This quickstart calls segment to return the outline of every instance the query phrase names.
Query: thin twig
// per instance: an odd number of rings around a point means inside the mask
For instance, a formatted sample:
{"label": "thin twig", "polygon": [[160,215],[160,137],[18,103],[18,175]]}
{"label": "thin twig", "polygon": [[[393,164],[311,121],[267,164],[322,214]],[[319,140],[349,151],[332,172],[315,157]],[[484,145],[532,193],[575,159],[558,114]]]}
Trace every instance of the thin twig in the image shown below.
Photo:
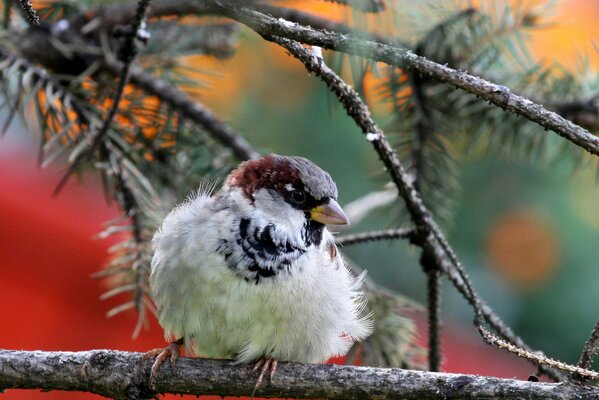
{"label": "thin twig", "polygon": [[304,26],[309,26],[315,29],[330,31],[345,34],[350,34],[355,37],[372,40],[376,42],[385,43],[396,43],[403,45],[397,41],[398,40],[355,28],[345,23],[336,21],[317,15],[309,13],[299,9],[289,8],[267,4],[258,3],[251,6],[255,9],[261,12],[269,14],[275,18],[279,18],[300,24]]}
{"label": "thin twig", "polygon": [[343,235],[336,238],[337,243],[342,246],[349,246],[367,242],[384,240],[405,239],[411,239],[415,237],[416,231],[413,229],[405,229],[402,228],[398,229],[392,229],[377,231],[364,232],[360,233]]}
{"label": "thin twig", "polygon": [[593,329],[589,338],[585,344],[584,348],[577,365],[582,368],[587,369],[591,367],[593,357],[597,351],[597,348],[599,344],[599,320]]}
{"label": "thin twig", "polygon": [[22,8],[25,13],[27,21],[32,25],[39,25],[39,17],[36,12],[31,3],[29,0],[19,0],[19,2]]}
{"label": "thin twig", "polygon": [[[593,379],[599,379],[599,372],[592,371],[585,368],[570,365],[547,357],[543,355],[534,355],[538,363],[542,365],[543,364],[569,372],[569,373],[577,375],[581,377]],[[531,356],[528,351],[526,351],[508,342],[497,337],[482,327],[479,328],[484,332],[486,338],[494,345],[500,348],[508,350],[508,351],[526,359],[531,360]]]}
{"label": "thin twig", "polygon": [[429,370],[436,372],[440,371],[442,359],[441,344],[441,281],[440,283],[441,272],[436,266],[434,258],[431,258],[429,252],[423,251],[420,262],[423,269],[427,277],[427,301],[428,321],[429,359]]}

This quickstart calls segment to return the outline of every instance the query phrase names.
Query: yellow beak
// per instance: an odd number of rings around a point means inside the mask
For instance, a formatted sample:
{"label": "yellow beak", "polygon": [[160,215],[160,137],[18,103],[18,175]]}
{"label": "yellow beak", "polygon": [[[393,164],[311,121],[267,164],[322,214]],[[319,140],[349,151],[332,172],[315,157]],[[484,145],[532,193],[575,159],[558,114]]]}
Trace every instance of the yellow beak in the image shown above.
{"label": "yellow beak", "polygon": [[340,225],[348,225],[350,222],[348,218],[338,203],[333,199],[329,199],[329,201],[310,210],[310,218],[315,221],[319,222],[323,224]]}

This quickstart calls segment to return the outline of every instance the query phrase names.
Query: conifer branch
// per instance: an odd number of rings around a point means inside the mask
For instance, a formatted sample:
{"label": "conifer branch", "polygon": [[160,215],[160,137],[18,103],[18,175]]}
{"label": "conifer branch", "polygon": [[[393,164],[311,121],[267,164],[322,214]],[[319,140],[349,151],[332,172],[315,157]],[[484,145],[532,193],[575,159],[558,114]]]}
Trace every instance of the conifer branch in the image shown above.
{"label": "conifer branch", "polygon": [[436,63],[403,48],[332,32],[319,31],[312,28],[279,20],[242,5],[230,3],[223,4],[217,2],[209,3],[212,13],[229,17],[241,22],[263,36],[273,35],[290,39],[303,43],[359,56],[403,68],[413,68],[421,74],[473,94],[505,110],[522,116],[561,136],[584,149],[592,154],[599,156],[599,139],[586,130],[572,123],[554,112],[550,111],[526,98],[511,92],[509,88]]}
{"label": "conifer branch", "polygon": [[[277,43],[286,49],[295,57],[302,62],[308,71],[314,73],[323,80],[331,91],[336,95],[348,114],[362,130],[363,134],[373,146],[397,187],[399,194],[403,199],[418,233],[418,237],[414,242],[420,247],[435,269],[448,275],[451,281],[473,308],[475,316],[475,323],[480,329],[480,324],[483,320],[487,322],[502,335],[528,352],[528,347],[483,301],[475,290],[468,276],[463,267],[413,185],[405,169],[387,140],[383,132],[376,124],[370,115],[370,111],[360,98],[358,94],[324,63],[322,58],[310,53],[298,43],[285,38],[272,35],[264,35],[265,39]],[[561,379],[560,374],[541,365],[544,372],[557,380]],[[537,362],[536,358],[529,358],[533,362]],[[479,329],[484,338],[484,330]]]}
{"label": "conifer branch", "polygon": [[[463,90],[508,111],[524,117],[561,136],[595,155],[599,155],[599,139],[586,130],[538,104],[524,97],[514,93],[508,88],[434,62],[422,57],[403,47],[398,47],[397,43],[371,35],[354,34],[345,27],[332,24],[316,17],[316,29],[301,24],[302,20],[298,19],[299,24],[281,20],[282,16],[271,17],[259,11],[277,13],[276,7],[250,3],[251,8],[237,2],[207,0],[203,2],[190,2],[179,0],[155,0],[149,12],[150,17],[179,16],[194,14],[204,15],[209,14],[226,16],[243,23],[262,35],[270,34],[295,40],[299,42],[358,56],[404,68],[412,68],[420,74]],[[90,18],[101,18],[101,26],[106,29],[125,23],[135,13],[132,3],[107,7],[94,13],[85,14],[85,22]],[[469,8],[464,14],[459,14],[459,19],[472,12]],[[330,30],[343,29],[337,32],[322,31],[317,28]],[[281,13],[290,12],[280,8]],[[308,17],[303,13],[303,19]]]}
{"label": "conifer branch", "polygon": [[252,5],[253,9],[270,15],[275,18],[281,18],[305,26],[309,26],[315,29],[330,31],[346,34],[350,34],[356,37],[368,39],[384,43],[389,42],[389,39],[377,34],[357,29],[344,23],[335,21],[321,16],[309,13],[299,9],[276,6],[261,3]]}
{"label": "conifer branch", "polygon": [[586,369],[590,368],[593,358],[597,351],[599,344],[599,320],[593,329],[589,338],[585,344],[583,351],[578,362],[578,367]]}
{"label": "conifer branch", "polygon": [[56,194],[61,191],[71,175],[76,171],[83,158],[90,158],[102,143],[117,113],[128,79],[130,67],[137,53],[136,39],[141,39],[142,24],[144,22],[149,4],[152,0],[138,0],[137,7],[131,26],[131,30],[126,36],[124,45],[120,53],[120,57],[123,62],[123,65],[119,75],[119,79],[117,87],[112,99],[112,104],[99,130],[92,134],[92,141],[88,151],[80,153],[70,164],[66,172],[57,186],[54,192]]}

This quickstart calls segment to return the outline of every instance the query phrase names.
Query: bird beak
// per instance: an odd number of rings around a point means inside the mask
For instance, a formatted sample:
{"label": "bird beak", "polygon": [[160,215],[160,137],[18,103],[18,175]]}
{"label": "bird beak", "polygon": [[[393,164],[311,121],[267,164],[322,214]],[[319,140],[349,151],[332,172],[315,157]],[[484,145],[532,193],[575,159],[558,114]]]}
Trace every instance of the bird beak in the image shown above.
{"label": "bird beak", "polygon": [[323,224],[340,225],[348,225],[350,222],[348,218],[340,206],[335,200],[331,198],[325,203],[316,207],[312,208],[310,211],[310,218],[315,221]]}

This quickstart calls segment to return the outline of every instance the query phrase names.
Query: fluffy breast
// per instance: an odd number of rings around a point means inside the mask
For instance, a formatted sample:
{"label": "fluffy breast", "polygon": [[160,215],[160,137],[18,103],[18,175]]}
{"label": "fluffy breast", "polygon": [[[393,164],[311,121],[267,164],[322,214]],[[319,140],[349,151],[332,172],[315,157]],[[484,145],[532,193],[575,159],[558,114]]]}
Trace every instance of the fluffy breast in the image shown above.
{"label": "fluffy breast", "polygon": [[[159,311],[159,319],[168,337],[185,337],[187,344],[193,343],[196,354],[213,357],[236,357],[239,361],[248,362],[267,355],[277,359],[305,362],[321,362],[333,356],[344,354],[355,340],[360,340],[370,335],[371,325],[369,318],[362,315],[363,308],[362,277],[353,277],[334,247],[333,238],[325,229],[321,245],[302,248],[298,243],[279,241],[269,225],[255,227],[249,222],[243,223],[222,204],[217,204],[207,196],[198,197],[172,211],[153,240],[154,252],[150,282]],[[233,244],[240,240],[252,256],[248,262],[279,269],[271,255],[281,252],[284,267],[294,272],[258,281],[242,278],[235,269],[242,258],[229,250],[223,250],[222,240],[226,232],[241,232],[245,230],[245,235],[228,235]]]}
{"label": "fluffy breast", "polygon": [[241,218],[236,228],[231,232],[222,232],[219,238],[217,252],[223,256],[225,262],[230,269],[235,272],[247,282],[258,284],[267,279],[274,279],[279,275],[283,279],[288,275],[295,272],[295,268],[291,268],[308,250],[306,246],[291,239],[286,235],[278,231],[277,227],[271,223],[264,223],[248,218]]}

